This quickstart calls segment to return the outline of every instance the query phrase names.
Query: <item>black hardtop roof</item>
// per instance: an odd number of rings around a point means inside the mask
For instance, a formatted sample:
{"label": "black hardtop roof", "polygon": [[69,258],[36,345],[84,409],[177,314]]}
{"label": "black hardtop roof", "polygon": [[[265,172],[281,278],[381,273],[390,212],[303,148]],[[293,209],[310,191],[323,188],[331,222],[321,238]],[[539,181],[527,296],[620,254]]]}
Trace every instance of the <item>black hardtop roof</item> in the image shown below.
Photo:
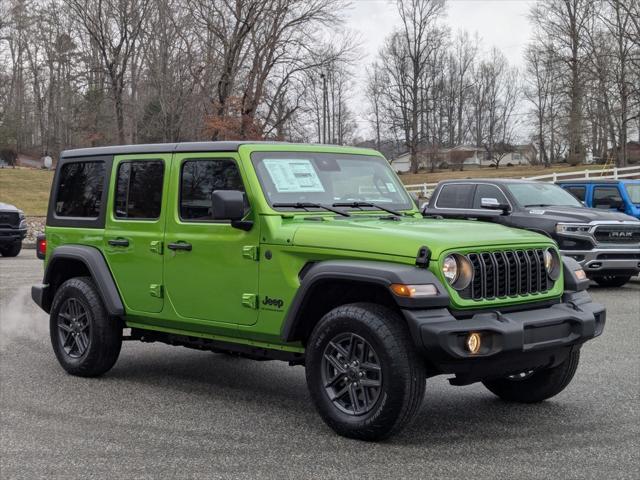
{"label": "black hardtop roof", "polygon": [[200,142],[161,143],[153,144],[140,144],[96,147],[67,150],[63,151],[59,157],[63,158],[110,155],[153,153],[194,152],[236,152],[241,145],[248,144],[290,144],[286,142],[244,141],[204,141]]}

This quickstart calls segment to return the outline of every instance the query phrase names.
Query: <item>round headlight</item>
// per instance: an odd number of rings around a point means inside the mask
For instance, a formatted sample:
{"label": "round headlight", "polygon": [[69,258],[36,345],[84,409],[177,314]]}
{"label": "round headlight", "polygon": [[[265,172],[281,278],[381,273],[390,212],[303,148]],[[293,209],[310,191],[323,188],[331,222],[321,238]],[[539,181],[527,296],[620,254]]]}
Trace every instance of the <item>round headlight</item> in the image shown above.
{"label": "round headlight", "polygon": [[457,290],[464,290],[469,284],[473,277],[473,267],[470,261],[464,256],[457,254],[451,254],[444,258],[442,267],[443,275],[451,286]]}
{"label": "round headlight", "polygon": [[554,281],[558,279],[560,275],[561,269],[561,264],[559,256],[554,249],[549,248],[544,251],[543,258],[544,256],[544,265],[548,276]]}
{"label": "round headlight", "polygon": [[454,283],[458,276],[458,264],[455,257],[453,255],[449,255],[444,259],[442,267],[443,274],[444,276],[450,284]]}

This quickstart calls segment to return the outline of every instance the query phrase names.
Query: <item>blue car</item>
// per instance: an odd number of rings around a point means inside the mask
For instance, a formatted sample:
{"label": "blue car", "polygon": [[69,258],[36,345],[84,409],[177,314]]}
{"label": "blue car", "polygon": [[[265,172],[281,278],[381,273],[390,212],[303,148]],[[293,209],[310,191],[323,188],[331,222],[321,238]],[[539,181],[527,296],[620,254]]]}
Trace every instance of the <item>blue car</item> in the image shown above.
{"label": "blue car", "polygon": [[582,180],[569,180],[557,182],[557,184],[571,193],[588,207],[593,208],[619,211],[640,219],[640,180],[630,180],[584,179]]}

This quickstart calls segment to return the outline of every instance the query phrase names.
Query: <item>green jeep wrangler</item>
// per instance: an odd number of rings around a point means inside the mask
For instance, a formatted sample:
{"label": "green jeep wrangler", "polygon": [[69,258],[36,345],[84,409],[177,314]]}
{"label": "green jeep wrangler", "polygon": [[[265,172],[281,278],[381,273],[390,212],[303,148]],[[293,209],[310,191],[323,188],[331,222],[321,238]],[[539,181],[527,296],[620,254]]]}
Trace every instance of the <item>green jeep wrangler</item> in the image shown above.
{"label": "green jeep wrangler", "polygon": [[340,435],[369,440],[383,439],[405,426],[421,406],[427,377],[451,373],[451,385],[466,385],[480,380],[494,394],[507,401],[538,402],[558,394],[569,384],[577,368],[581,344],[603,332],[605,307],[591,302],[584,273],[574,260],[561,257],[553,240],[536,233],[476,222],[424,218],[382,155],[372,150],[328,146],[246,142],[204,142],[78,149],[63,152],[55,174],[47,216],[46,237],[37,244],[46,265],[43,283],[32,288],[32,299],[50,315],[50,335],[55,354],[65,371],[78,376],[98,376],[108,371],[117,360],[123,340],[158,342],[261,359],[277,359],[304,366],[311,397],[324,421]]}

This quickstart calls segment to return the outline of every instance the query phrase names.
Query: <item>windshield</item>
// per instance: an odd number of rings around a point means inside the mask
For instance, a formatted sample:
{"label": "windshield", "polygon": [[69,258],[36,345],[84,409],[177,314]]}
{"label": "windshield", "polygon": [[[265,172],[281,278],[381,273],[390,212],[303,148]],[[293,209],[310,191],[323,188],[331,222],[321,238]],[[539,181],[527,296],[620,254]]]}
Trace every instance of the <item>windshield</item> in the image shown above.
{"label": "windshield", "polygon": [[628,194],[632,203],[636,204],[640,204],[640,184],[626,184],[625,187]]}
{"label": "windshield", "polygon": [[277,205],[301,203],[307,205],[311,203],[330,206],[336,203],[355,203],[349,210],[360,210],[377,209],[372,205],[356,206],[356,202],[374,203],[386,208],[397,210],[408,210],[414,208],[414,204],[384,158],[364,155],[336,154],[297,152],[253,152],[252,161],[263,190],[270,205],[279,209],[288,207]]}
{"label": "windshield", "polygon": [[545,183],[517,183],[507,185],[507,187],[520,206],[525,207],[534,207],[561,206],[582,207],[583,205],[573,196],[560,187],[556,185]]}

